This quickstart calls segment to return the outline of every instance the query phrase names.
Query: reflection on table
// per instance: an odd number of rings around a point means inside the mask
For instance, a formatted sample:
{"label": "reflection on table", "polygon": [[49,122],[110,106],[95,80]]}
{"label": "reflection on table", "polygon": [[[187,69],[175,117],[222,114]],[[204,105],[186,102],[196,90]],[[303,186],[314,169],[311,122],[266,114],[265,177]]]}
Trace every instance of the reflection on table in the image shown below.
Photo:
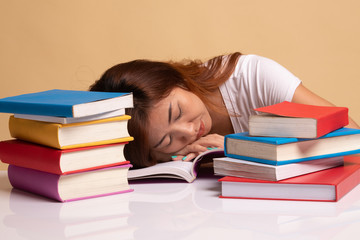
{"label": "reflection on table", "polygon": [[65,203],[60,203],[38,196],[11,188],[8,182],[6,172],[2,171],[0,177],[0,210],[2,218],[1,231],[7,239],[159,239],[221,239],[237,237],[243,239],[357,239],[354,234],[360,235],[360,187],[356,188],[348,194],[339,202],[317,202],[295,201],[219,199],[220,185],[215,177],[201,177],[191,184],[178,180],[144,180],[130,182],[135,192],[111,196]]}

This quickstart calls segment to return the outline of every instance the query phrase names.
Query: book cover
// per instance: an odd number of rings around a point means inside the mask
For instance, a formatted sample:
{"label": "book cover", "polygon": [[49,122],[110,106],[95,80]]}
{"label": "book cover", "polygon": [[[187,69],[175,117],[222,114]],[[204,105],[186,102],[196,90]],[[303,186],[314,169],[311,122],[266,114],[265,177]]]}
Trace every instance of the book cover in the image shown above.
{"label": "book cover", "polygon": [[66,202],[110,195],[115,194],[124,193],[132,191],[128,183],[127,177],[128,169],[132,166],[129,164],[122,165],[83,172],[69,174],[59,175],[13,165],[9,165],[8,170],[8,177],[11,184],[14,188],[22,190],[36,194],[62,202]]}
{"label": "book cover", "polygon": [[9,140],[0,142],[0,160],[4,163],[51,173],[58,174],[66,174],[113,166],[121,164],[127,164],[130,162],[125,160],[123,152],[124,147],[127,142],[123,143],[101,145],[95,146],[62,150],[47,147],[20,140]]}
{"label": "book cover", "polygon": [[172,161],[160,163],[149,167],[137,169],[130,169],[128,176],[129,180],[143,179],[150,178],[173,178],[180,179],[184,180],[188,182],[192,182],[196,179],[200,165],[207,162],[212,161],[212,159],[216,157],[221,157],[225,155],[223,149],[212,149],[214,150],[209,150],[199,155],[192,161],[187,162],[181,161]]}
{"label": "book cover", "polygon": [[127,115],[92,121],[77,123],[67,124],[51,123],[25,119],[15,118],[14,116],[10,116],[9,123],[9,128],[11,136],[18,139],[27,141],[55,148],[60,149],[78,148],[80,147],[91,146],[114,143],[131,141],[134,139],[129,134],[127,128],[127,123],[130,118],[131,117]]}
{"label": "book cover", "polygon": [[358,185],[360,181],[360,156],[355,155],[351,156],[346,156],[344,159],[344,166],[341,166],[325,170],[279,181],[269,181],[235,177],[229,177],[229,176],[219,179],[222,185],[221,198],[240,198],[284,200],[322,201],[331,201],[335,202],[340,200],[345,195]]}
{"label": "book cover", "polygon": [[255,110],[266,114],[251,116],[249,122],[249,134],[255,136],[264,136],[313,138],[317,138],[349,124],[348,113],[348,108],[344,107],[328,106],[320,106],[294,103],[285,101],[280,103],[256,109]]}
{"label": "book cover", "polygon": [[286,138],[282,137],[258,137],[250,136],[248,132],[225,135],[225,155],[229,157],[262,163],[275,165],[279,165],[305,161],[323,158],[355,154],[360,152],[360,129],[342,128],[329,133],[322,137],[315,139]]}
{"label": "book cover", "polygon": [[277,181],[310,173],[343,165],[343,156],[336,157],[319,159],[303,162],[289,164],[279,165],[278,166],[237,159],[226,157],[218,158],[214,158],[214,174],[222,176],[231,176],[240,177],[263,180],[273,181]]}
{"label": "book cover", "polygon": [[92,115],[124,108],[129,108],[133,107],[133,97],[131,93],[106,92],[83,91],[54,89],[51,90],[33,93],[29,93],[0,99],[0,112],[26,114],[68,117],[82,117]]}

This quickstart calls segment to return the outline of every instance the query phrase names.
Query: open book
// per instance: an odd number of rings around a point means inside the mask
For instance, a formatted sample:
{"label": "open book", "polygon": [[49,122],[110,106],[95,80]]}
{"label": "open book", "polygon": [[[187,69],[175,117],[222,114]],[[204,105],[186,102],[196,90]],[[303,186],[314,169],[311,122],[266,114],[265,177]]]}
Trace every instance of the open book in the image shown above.
{"label": "open book", "polygon": [[183,179],[188,182],[192,182],[196,179],[201,163],[209,162],[214,158],[224,156],[224,149],[212,149],[214,150],[209,150],[197,156],[194,160],[189,162],[177,161],[171,161],[157,164],[153,166],[148,167],[139,169],[133,169],[128,172],[128,179],[131,180],[149,178],[172,178]]}

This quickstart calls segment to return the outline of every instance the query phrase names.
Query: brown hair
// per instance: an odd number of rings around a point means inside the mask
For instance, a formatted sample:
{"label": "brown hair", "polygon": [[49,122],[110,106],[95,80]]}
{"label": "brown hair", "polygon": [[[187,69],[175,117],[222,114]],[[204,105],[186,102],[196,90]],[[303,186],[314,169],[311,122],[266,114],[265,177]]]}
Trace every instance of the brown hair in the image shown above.
{"label": "brown hair", "polygon": [[227,56],[219,56],[211,59],[204,64],[202,61],[196,60],[177,62],[161,62],[145,60],[137,60],[116,65],[107,70],[95,83],[90,86],[90,91],[127,92],[132,92],[134,97],[134,108],[126,109],[126,113],[132,117],[128,124],[129,133],[135,140],[126,145],[124,150],[125,158],[129,160],[135,167],[144,167],[154,165],[157,161],[151,155],[151,150],[148,139],[148,113],[150,108],[159,101],[169,95],[173,88],[178,87],[192,92],[198,96],[207,106],[214,107],[210,99],[206,98],[231,76],[234,70],[238,59],[241,54],[237,52]]}

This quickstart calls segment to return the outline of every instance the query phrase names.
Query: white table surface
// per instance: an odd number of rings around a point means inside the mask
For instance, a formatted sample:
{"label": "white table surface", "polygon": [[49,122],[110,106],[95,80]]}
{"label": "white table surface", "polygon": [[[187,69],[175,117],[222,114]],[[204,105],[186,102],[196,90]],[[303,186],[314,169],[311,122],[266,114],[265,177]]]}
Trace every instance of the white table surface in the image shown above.
{"label": "white table surface", "polygon": [[191,184],[181,181],[170,181],[164,180],[151,183],[142,181],[130,182],[134,192],[130,193],[66,203],[55,202],[39,196],[13,189],[8,182],[6,171],[0,171],[0,193],[1,239],[9,240],[24,239],[45,240],[62,239],[99,239],[103,240],[112,239],[154,239],[158,240],[195,239],[214,239],[218,240],[227,239],[272,239],[276,240],[289,239],[322,239],[326,240],[341,239],[360,239],[360,186],[356,188],[338,202],[315,202],[256,200],[219,199],[220,185],[214,177],[209,178],[201,177]]}

